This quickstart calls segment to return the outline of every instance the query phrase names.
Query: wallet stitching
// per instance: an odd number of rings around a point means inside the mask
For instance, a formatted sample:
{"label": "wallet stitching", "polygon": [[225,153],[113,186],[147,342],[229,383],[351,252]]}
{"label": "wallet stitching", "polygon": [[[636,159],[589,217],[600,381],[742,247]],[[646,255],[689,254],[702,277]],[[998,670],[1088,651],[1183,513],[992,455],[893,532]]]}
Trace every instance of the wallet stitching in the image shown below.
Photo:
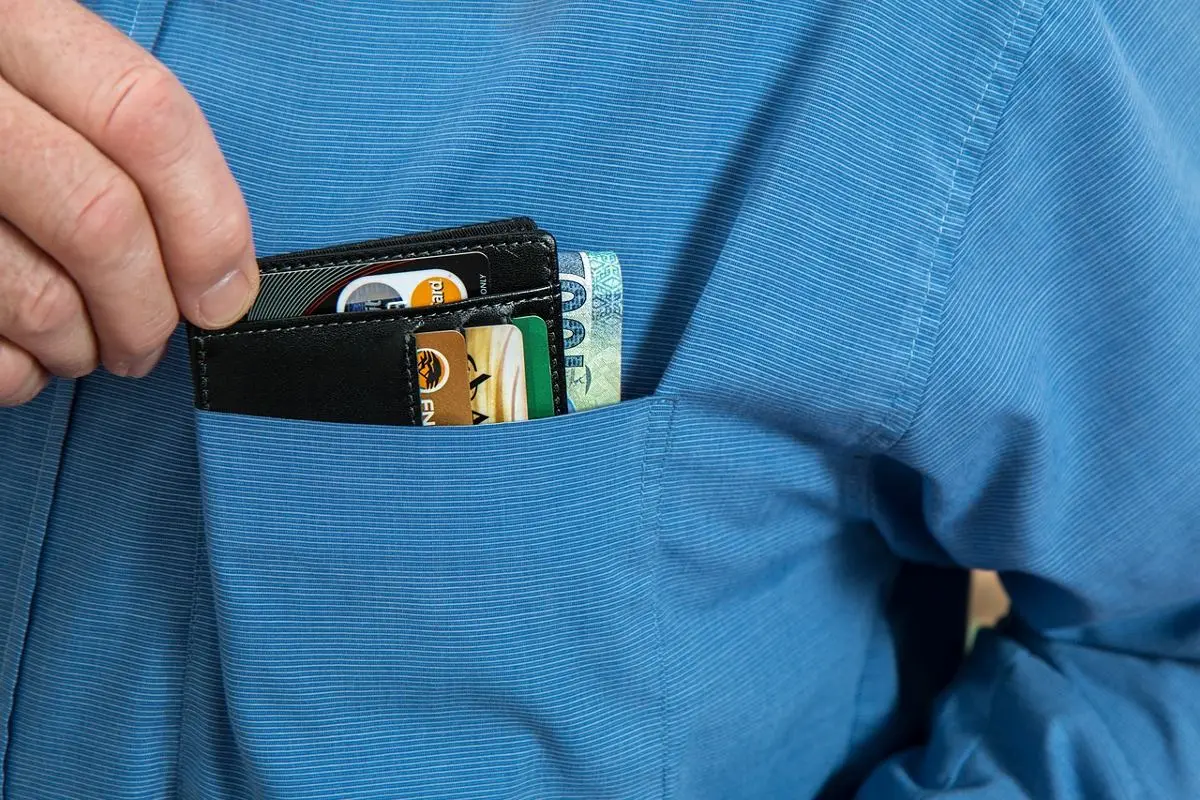
{"label": "wallet stitching", "polygon": [[417,406],[419,398],[419,392],[415,396],[413,391],[412,360],[409,356],[413,349],[413,338],[410,331],[405,331],[403,335],[405,354],[403,361],[405,368],[405,381],[407,405],[409,412],[410,425],[414,426],[418,424]]}
{"label": "wallet stitching", "polygon": [[376,319],[313,323],[301,325],[285,325],[269,328],[249,330],[229,331],[208,334],[202,337],[197,337],[197,341],[202,345],[205,340],[213,338],[225,338],[241,336],[316,329],[332,327],[391,323],[398,324],[412,320],[408,317],[389,317]]}
{"label": "wallet stitching", "polygon": [[[398,258],[417,258],[421,257],[480,251],[497,251],[519,245],[534,245],[548,255],[551,246],[539,236],[528,238],[518,238],[497,243],[440,248],[407,250],[403,249],[376,255],[366,258],[346,258],[342,260],[317,260],[277,267],[273,265],[261,270],[263,274],[274,274],[318,267],[335,267],[364,265],[383,262]],[[548,264],[542,264],[544,277],[549,277]]]}
{"label": "wallet stitching", "polygon": [[[555,318],[548,327],[548,335],[551,365],[551,383],[556,415],[559,410],[561,401],[560,383],[557,378],[559,371],[559,362],[557,358],[558,348],[556,342],[556,331],[561,330],[562,322],[558,309],[553,309],[551,313]],[[538,300],[546,300],[553,299],[553,294]],[[565,390],[565,385],[561,387]]]}
{"label": "wallet stitching", "polygon": [[208,373],[206,347],[205,349],[206,337],[196,337],[198,353],[198,358],[200,377],[201,401],[201,410],[210,410],[209,384]]}
{"label": "wallet stitching", "polygon": [[363,320],[353,320],[333,322],[312,323],[301,325],[288,325],[261,329],[217,332],[196,337],[200,350],[200,356],[202,363],[204,358],[203,349],[205,341],[209,339],[315,329],[342,326],[392,323],[397,324],[407,322],[418,323],[459,316],[476,311],[497,311],[503,307],[520,303],[551,300],[555,295],[548,293],[515,299],[508,301],[481,305],[459,310],[407,317],[391,317]]}

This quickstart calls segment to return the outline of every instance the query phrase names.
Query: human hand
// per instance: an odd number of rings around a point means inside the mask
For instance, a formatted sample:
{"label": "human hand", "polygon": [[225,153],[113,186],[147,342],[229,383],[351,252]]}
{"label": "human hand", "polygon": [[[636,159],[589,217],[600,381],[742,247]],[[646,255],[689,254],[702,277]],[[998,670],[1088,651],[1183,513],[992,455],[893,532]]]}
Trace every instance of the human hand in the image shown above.
{"label": "human hand", "polygon": [[203,328],[223,328],[243,315],[257,292],[258,278],[246,205],[199,108],[175,77],[147,52],[73,0],[0,0],[0,405],[17,405],[36,397],[52,374],[67,377],[85,376],[101,362],[114,374],[137,377],[147,374],[159,360],[180,315]]}

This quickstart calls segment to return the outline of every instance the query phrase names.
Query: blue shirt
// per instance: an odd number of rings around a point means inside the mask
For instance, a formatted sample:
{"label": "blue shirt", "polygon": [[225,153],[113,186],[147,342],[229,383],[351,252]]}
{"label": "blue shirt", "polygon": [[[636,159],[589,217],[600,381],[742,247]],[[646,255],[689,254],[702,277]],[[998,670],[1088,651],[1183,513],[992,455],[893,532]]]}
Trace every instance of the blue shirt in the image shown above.
{"label": "blue shirt", "polygon": [[[534,423],[459,429],[385,428],[194,412],[183,346],[143,382],[102,375],[52,385],[34,404],[0,413],[0,780],[4,798],[803,798],[1200,798],[1200,224],[1200,18],[1193,0],[915,0],[371,2],[96,0],[90,4],[166,62],[200,101],[250,202],[260,255],[519,214],[532,215],[567,248],[615,249],[625,265],[627,403]],[[960,663],[965,567],[999,569],[1014,599],[1013,617]]]}

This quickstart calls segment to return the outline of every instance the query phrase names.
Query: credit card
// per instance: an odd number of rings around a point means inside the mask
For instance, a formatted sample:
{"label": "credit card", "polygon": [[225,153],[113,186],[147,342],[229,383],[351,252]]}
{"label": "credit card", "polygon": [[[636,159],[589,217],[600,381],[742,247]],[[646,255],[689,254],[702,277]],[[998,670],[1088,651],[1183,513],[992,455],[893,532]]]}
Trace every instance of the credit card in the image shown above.
{"label": "credit card", "polygon": [[506,324],[466,328],[465,333],[473,424],[521,421],[529,419],[522,333],[516,325]]}
{"label": "credit card", "polygon": [[261,277],[260,292],[246,317],[249,321],[283,319],[317,314],[336,313],[339,295],[351,282],[363,277],[428,270],[441,270],[456,276],[470,298],[486,294],[490,277],[490,263],[485,253],[473,251],[468,252],[409,259],[378,262],[315,266],[264,272]]}
{"label": "credit card", "polygon": [[472,414],[466,343],[463,334],[456,331],[419,332],[415,336],[417,373],[420,392],[421,424],[427,426],[441,425],[447,426],[472,424]]}
{"label": "credit card", "polygon": [[460,278],[445,270],[437,269],[428,269],[410,272],[388,273],[359,277],[347,284],[338,294],[335,309],[337,313],[373,311],[398,308],[430,306],[461,301],[467,297],[467,290]]}
{"label": "credit card", "polygon": [[539,316],[525,316],[512,319],[512,323],[521,331],[524,351],[528,413],[529,419],[539,419],[553,416],[555,411],[550,363],[550,355],[547,323]]}

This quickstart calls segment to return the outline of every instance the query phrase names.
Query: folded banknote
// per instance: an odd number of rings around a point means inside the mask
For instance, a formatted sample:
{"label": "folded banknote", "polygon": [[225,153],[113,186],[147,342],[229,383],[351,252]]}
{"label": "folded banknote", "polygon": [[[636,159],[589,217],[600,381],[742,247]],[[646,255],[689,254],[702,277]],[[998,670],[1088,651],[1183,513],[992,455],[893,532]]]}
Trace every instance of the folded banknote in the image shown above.
{"label": "folded banknote", "polygon": [[618,403],[621,398],[621,382],[623,287],[620,264],[617,255],[611,252],[565,252],[559,254],[558,263],[561,283],[566,375],[569,411],[578,412]]}

